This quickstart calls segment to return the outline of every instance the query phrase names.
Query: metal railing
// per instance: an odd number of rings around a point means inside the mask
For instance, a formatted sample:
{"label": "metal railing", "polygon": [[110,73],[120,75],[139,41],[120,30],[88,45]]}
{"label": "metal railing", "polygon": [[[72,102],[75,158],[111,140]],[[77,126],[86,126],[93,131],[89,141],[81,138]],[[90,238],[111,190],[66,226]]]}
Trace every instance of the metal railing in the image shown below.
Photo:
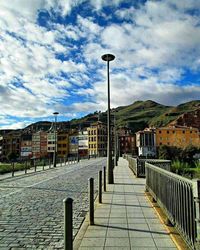
{"label": "metal railing", "polygon": [[151,159],[141,159],[137,157],[132,157],[129,155],[124,155],[124,158],[129,162],[129,166],[136,176],[137,177],[145,177],[145,162],[147,162],[163,169],[170,171],[171,169],[171,161],[169,160]]}
{"label": "metal railing", "polygon": [[191,249],[200,249],[199,241],[200,239],[200,221],[199,210],[200,184],[200,180],[196,181],[192,181],[178,175],[165,170],[146,162],[145,164],[146,174],[146,190],[152,195],[155,200],[164,211],[169,220],[177,229],[182,236],[185,241]]}
{"label": "metal railing", "polygon": [[[51,158],[42,158],[40,159],[24,160],[19,163],[17,162],[13,162],[9,164],[5,164],[7,165],[7,170],[6,168],[5,172],[0,173],[0,180],[10,177],[8,175],[10,172],[12,177],[21,175],[26,174],[42,171],[52,168],[53,168],[53,163]],[[87,160],[90,158],[86,157],[78,157],[80,158],[74,157],[59,157],[58,159],[57,157],[56,165],[61,167],[64,166],[77,163],[81,160]]]}

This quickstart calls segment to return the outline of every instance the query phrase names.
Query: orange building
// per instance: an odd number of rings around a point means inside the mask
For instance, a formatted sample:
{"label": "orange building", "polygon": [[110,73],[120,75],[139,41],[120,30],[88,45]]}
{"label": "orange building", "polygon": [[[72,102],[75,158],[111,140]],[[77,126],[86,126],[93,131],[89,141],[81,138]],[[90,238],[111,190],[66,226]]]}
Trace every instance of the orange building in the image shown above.
{"label": "orange building", "polygon": [[162,145],[173,146],[181,148],[184,148],[188,146],[188,145],[192,145],[196,147],[200,147],[200,133],[198,129],[196,128],[180,126],[168,126],[170,127],[165,127],[157,128],[156,131],[156,144],[158,147]]}

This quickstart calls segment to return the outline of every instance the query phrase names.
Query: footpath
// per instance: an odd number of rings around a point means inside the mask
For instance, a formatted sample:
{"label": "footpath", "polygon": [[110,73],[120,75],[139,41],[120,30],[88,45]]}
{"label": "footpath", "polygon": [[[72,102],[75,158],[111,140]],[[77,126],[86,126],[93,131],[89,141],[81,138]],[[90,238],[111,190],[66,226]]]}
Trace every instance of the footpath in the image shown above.
{"label": "footpath", "polygon": [[114,170],[114,184],[107,185],[107,191],[103,193],[102,205],[96,203],[94,217],[94,221],[95,225],[89,225],[88,215],[86,218],[74,241],[74,249],[85,250],[89,250],[118,249],[123,250],[127,249],[150,250],[158,249],[162,250],[167,249],[178,249],[171,238],[164,224],[162,224],[157,215],[157,214],[148,200],[145,194],[145,179],[135,178],[132,172],[129,168],[126,160],[120,158],[118,166]]}

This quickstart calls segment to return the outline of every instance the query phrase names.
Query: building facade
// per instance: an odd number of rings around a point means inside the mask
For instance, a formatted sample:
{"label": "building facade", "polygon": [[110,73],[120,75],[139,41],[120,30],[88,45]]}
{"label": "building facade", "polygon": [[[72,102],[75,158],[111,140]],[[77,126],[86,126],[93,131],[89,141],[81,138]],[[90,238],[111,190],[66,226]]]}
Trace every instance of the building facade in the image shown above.
{"label": "building facade", "polygon": [[135,155],[137,154],[136,141],[136,137],[134,133],[133,135],[130,129],[126,127],[122,127],[118,129],[117,133],[117,137],[119,142],[119,146],[118,146],[120,154],[120,155],[125,154],[130,154]]}
{"label": "building facade", "polygon": [[12,154],[14,158],[18,158],[20,157],[21,145],[21,131],[16,130],[7,133],[3,135],[2,146],[2,157],[6,159],[8,159],[11,154]]}
{"label": "building facade", "polygon": [[198,128],[179,126],[168,126],[170,127],[165,127],[157,128],[156,131],[156,143],[158,147],[162,145],[172,146],[180,148],[184,148],[190,145],[192,145],[199,148],[200,146],[200,134]]}
{"label": "building facade", "polygon": [[78,133],[76,132],[70,135],[69,136],[69,156],[76,157],[78,157],[78,147],[79,149],[78,142]]}
{"label": "building facade", "polygon": [[78,153],[80,157],[83,157],[88,156],[88,131],[86,130],[82,130],[84,131],[79,131],[78,138]]}
{"label": "building facade", "polygon": [[57,153],[58,157],[64,158],[62,157],[67,157],[69,153],[69,135],[67,131],[58,131],[57,134]]}
{"label": "building facade", "polygon": [[138,149],[138,154],[139,156],[148,157],[155,157],[156,155],[156,134],[155,129],[148,128],[142,131],[138,131],[136,134],[136,145]]}
{"label": "building facade", "polygon": [[38,131],[38,132],[32,134],[32,150],[33,156],[34,158],[38,158],[47,157],[47,132],[42,131]]}
{"label": "building facade", "polygon": [[[107,155],[107,126],[106,124],[99,121],[95,123],[94,123],[87,129],[88,131],[88,154],[91,156],[96,156],[103,157]],[[113,128],[111,133],[112,135],[113,138]],[[114,146],[113,148],[112,152],[114,150]],[[112,140],[113,142],[113,139]]]}
{"label": "building facade", "polygon": [[21,148],[20,152],[21,150],[20,154],[22,159],[31,158],[32,156],[32,135],[30,134],[22,134],[21,139]]}

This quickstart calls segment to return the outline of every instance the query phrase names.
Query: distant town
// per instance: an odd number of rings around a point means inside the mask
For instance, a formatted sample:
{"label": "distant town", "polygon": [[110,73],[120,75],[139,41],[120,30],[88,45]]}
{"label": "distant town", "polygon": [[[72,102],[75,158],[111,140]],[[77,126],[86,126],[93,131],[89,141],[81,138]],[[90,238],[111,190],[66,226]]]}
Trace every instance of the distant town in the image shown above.
{"label": "distant town", "polygon": [[[105,121],[98,120],[83,128],[70,128],[69,124],[64,122],[39,122],[40,126],[34,125],[29,126],[28,129],[14,130],[5,130],[1,131],[0,142],[0,157],[1,161],[20,160],[29,159],[48,158],[52,159],[55,151],[57,152],[57,158],[78,157],[103,157],[107,155],[107,125]],[[192,112],[182,114],[176,119],[165,126],[157,127],[148,127],[135,132],[130,128],[126,126],[116,126],[113,122],[112,127],[112,151],[114,156],[114,150],[118,150],[119,155],[126,154],[137,155],[141,157],[157,157],[157,153],[159,148],[164,145],[171,147],[184,148],[190,145],[199,148],[200,142],[200,110],[199,108]]]}

